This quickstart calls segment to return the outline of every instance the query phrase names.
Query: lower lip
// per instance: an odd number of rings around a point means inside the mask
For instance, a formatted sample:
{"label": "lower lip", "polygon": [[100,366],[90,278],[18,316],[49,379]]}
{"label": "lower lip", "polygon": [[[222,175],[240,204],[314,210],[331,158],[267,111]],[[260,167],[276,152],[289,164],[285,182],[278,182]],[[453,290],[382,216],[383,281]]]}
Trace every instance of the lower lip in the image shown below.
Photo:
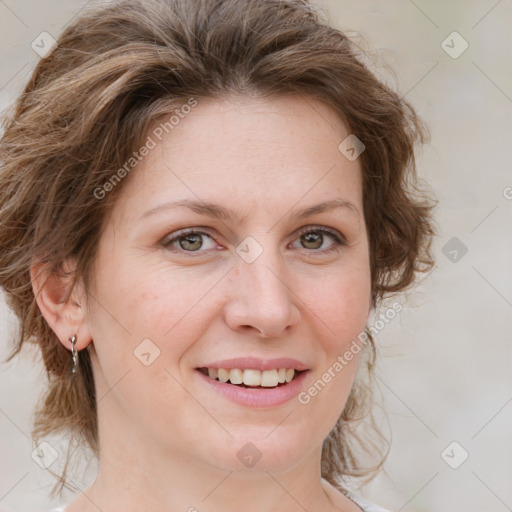
{"label": "lower lip", "polygon": [[274,407],[282,405],[299,394],[308,371],[303,371],[299,374],[290,382],[274,388],[245,388],[215,380],[207,376],[201,372],[197,371],[200,377],[210,386],[216,391],[230,400],[240,405],[251,407]]}

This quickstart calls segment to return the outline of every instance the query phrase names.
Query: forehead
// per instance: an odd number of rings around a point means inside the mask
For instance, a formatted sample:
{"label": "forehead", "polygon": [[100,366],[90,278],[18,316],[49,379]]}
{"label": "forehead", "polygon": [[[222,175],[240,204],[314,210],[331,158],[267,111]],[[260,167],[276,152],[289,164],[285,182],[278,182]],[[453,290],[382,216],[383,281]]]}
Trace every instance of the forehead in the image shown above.
{"label": "forehead", "polygon": [[361,206],[362,194],[360,165],[358,160],[350,161],[339,151],[338,146],[349,134],[347,128],[335,112],[320,101],[308,97],[287,96],[263,100],[243,97],[230,97],[219,99],[197,100],[197,106],[178,117],[164,116],[153,123],[146,136],[154,142],[154,147],[135,168],[121,200],[134,215],[160,202],[187,198],[231,205],[245,213],[273,205],[274,213],[278,213],[279,205],[289,207],[300,201],[302,206],[328,199],[341,198]]}

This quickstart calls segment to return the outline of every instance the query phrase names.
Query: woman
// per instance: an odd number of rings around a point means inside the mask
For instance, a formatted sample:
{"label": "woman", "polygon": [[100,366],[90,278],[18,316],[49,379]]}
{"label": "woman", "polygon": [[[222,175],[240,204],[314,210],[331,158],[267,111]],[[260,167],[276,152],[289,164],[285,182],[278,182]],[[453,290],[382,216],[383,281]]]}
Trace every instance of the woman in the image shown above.
{"label": "woman", "polygon": [[[34,435],[39,442],[50,433],[65,432],[91,448],[99,460],[97,479],[62,510],[68,512],[138,510],[370,511],[383,510],[348,490],[347,478],[365,476],[383,463],[367,438],[354,428],[365,414],[371,422],[369,389],[375,354],[367,317],[391,293],[408,288],[417,272],[431,268],[431,200],[415,188],[414,143],[423,140],[423,129],[412,108],[378,80],[361,64],[348,38],[327,24],[306,1],[232,0],[126,0],[89,10],[64,31],[52,53],[41,60],[5,126],[1,144],[1,284],[21,324],[17,350],[26,340],[39,344],[49,377],[48,395],[38,412]],[[364,450],[377,457],[373,468],[363,467]],[[72,484],[62,472],[60,485]]]}

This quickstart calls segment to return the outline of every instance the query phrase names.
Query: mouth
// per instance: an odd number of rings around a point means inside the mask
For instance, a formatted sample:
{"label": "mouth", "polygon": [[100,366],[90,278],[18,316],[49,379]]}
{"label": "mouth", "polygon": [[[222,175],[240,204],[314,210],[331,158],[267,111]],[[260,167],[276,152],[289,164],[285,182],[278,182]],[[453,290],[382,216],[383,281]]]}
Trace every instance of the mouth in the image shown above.
{"label": "mouth", "polygon": [[306,370],[301,371],[291,368],[278,368],[261,371],[257,369],[245,368],[233,368],[229,369],[221,368],[209,368],[204,367],[196,369],[201,373],[212,380],[226,384],[230,384],[240,388],[265,389],[271,389],[285,386],[296,379],[301,374]]}

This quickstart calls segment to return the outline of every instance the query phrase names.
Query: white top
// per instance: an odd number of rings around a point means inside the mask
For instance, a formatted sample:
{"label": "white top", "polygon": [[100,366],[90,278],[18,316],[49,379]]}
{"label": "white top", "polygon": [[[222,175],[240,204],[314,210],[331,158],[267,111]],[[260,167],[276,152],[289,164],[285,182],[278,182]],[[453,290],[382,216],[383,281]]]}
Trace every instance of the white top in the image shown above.
{"label": "white top", "polygon": [[[363,512],[389,512],[388,510],[381,507],[375,504],[364,499],[352,492],[346,492],[346,496],[363,510]],[[58,512],[64,512],[63,510]]]}
{"label": "white top", "polygon": [[[389,512],[388,510],[381,507],[375,504],[364,499],[352,492],[347,492],[346,495],[348,498],[361,508],[363,512]],[[52,510],[51,512],[65,512],[65,506],[59,507]]]}

